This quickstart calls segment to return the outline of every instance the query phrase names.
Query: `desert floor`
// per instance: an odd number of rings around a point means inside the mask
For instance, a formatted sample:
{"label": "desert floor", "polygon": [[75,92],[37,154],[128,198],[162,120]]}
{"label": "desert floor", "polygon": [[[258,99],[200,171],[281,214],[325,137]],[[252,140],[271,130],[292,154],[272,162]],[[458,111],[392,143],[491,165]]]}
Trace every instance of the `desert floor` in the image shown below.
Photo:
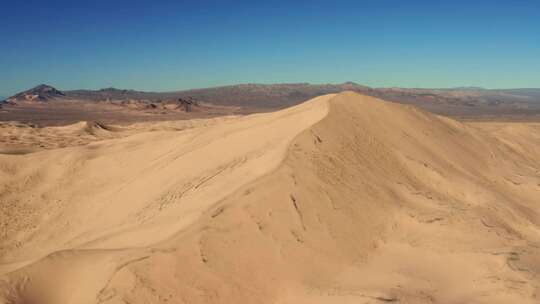
{"label": "desert floor", "polygon": [[16,123],[0,123],[0,304],[166,303],[386,303],[540,303],[540,123],[460,122],[406,105],[396,104],[349,92],[318,97],[294,107],[272,113],[114,126],[83,122],[67,126],[35,129]]}

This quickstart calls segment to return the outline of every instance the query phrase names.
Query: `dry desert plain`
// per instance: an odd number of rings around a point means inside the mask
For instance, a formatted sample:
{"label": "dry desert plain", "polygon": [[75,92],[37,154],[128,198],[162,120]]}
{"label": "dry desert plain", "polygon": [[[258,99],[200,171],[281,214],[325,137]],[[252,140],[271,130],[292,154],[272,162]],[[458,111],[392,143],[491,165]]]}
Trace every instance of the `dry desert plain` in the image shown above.
{"label": "dry desert plain", "polygon": [[15,139],[21,146],[5,145],[0,153],[0,304],[181,303],[457,303],[540,303],[540,123],[460,122],[407,105],[393,103],[351,92],[320,96],[296,106],[274,112],[183,121],[147,122],[115,127],[89,123],[29,130],[9,123],[1,126],[3,144]]}

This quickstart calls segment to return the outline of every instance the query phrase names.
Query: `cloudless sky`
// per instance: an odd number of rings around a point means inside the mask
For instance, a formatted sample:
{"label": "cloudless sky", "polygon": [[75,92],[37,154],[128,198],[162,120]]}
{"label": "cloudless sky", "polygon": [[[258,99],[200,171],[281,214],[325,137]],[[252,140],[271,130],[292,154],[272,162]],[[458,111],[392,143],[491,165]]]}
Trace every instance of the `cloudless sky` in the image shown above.
{"label": "cloudless sky", "polygon": [[0,0],[0,96],[7,96],[41,83],[47,83],[61,89],[116,87],[143,90],[163,91],[241,83],[268,83],[291,82],[333,83],[352,81],[371,86],[432,87],[481,86],[491,88],[540,87],[540,0],[509,0],[399,1],[384,0],[328,1],[128,1],[100,0],[86,1],[66,0],[60,1]]}

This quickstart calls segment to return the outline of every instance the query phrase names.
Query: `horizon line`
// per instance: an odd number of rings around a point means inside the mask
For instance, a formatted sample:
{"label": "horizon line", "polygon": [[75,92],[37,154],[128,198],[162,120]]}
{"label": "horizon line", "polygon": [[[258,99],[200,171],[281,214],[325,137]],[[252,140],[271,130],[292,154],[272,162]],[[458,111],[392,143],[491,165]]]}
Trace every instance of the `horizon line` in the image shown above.
{"label": "horizon line", "polygon": [[430,90],[502,90],[540,90],[540,87],[497,87],[499,88],[468,85],[459,86],[439,87],[404,86],[371,86],[353,81],[346,81],[337,83],[327,82],[267,82],[263,83],[253,82],[244,82],[228,84],[223,84],[211,86],[206,86],[187,88],[186,89],[166,90],[161,91],[157,90],[150,90],[131,88],[121,88],[112,86],[97,88],[85,88],[63,89],[58,86],[45,83],[41,83],[13,93],[5,94],[0,95],[0,98],[7,98],[42,85],[53,87],[61,91],[97,91],[110,89],[141,92],[144,93],[170,93],[187,91],[212,89],[248,85],[258,85],[262,86],[279,85],[348,85],[346,84],[361,86],[371,89],[407,89]]}

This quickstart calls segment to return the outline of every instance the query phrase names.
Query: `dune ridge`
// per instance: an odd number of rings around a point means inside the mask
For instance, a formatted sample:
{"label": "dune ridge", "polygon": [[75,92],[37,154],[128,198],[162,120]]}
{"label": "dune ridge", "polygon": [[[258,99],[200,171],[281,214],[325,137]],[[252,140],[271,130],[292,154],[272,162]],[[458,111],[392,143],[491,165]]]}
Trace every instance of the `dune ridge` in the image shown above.
{"label": "dune ridge", "polygon": [[[47,151],[21,156],[1,156],[2,200],[30,197],[24,191],[30,186],[39,190],[44,180],[62,181],[65,176],[76,180],[56,192],[46,189],[34,194],[50,199],[47,208],[71,187],[70,199],[79,198],[76,203],[58,205],[62,215],[75,214],[75,224],[46,226],[54,219],[32,228],[8,222],[7,228],[15,229],[2,242],[3,272],[4,303],[125,303],[367,303],[397,302],[404,303],[534,303],[538,301],[540,262],[540,210],[537,197],[540,191],[540,141],[524,127],[492,132],[411,107],[387,102],[350,92],[326,96],[283,111],[254,115],[183,132],[142,133],[79,147]],[[39,170],[10,164],[28,157],[43,164],[62,155],[57,165],[46,164]],[[221,160],[198,169],[194,161],[212,157]],[[98,161],[90,167],[103,168],[100,172],[85,171],[86,162]],[[32,217],[24,210],[19,210],[19,220]],[[24,242],[10,236],[17,230]],[[86,188],[101,194],[76,192]],[[42,210],[31,210],[40,215],[47,214]]]}

